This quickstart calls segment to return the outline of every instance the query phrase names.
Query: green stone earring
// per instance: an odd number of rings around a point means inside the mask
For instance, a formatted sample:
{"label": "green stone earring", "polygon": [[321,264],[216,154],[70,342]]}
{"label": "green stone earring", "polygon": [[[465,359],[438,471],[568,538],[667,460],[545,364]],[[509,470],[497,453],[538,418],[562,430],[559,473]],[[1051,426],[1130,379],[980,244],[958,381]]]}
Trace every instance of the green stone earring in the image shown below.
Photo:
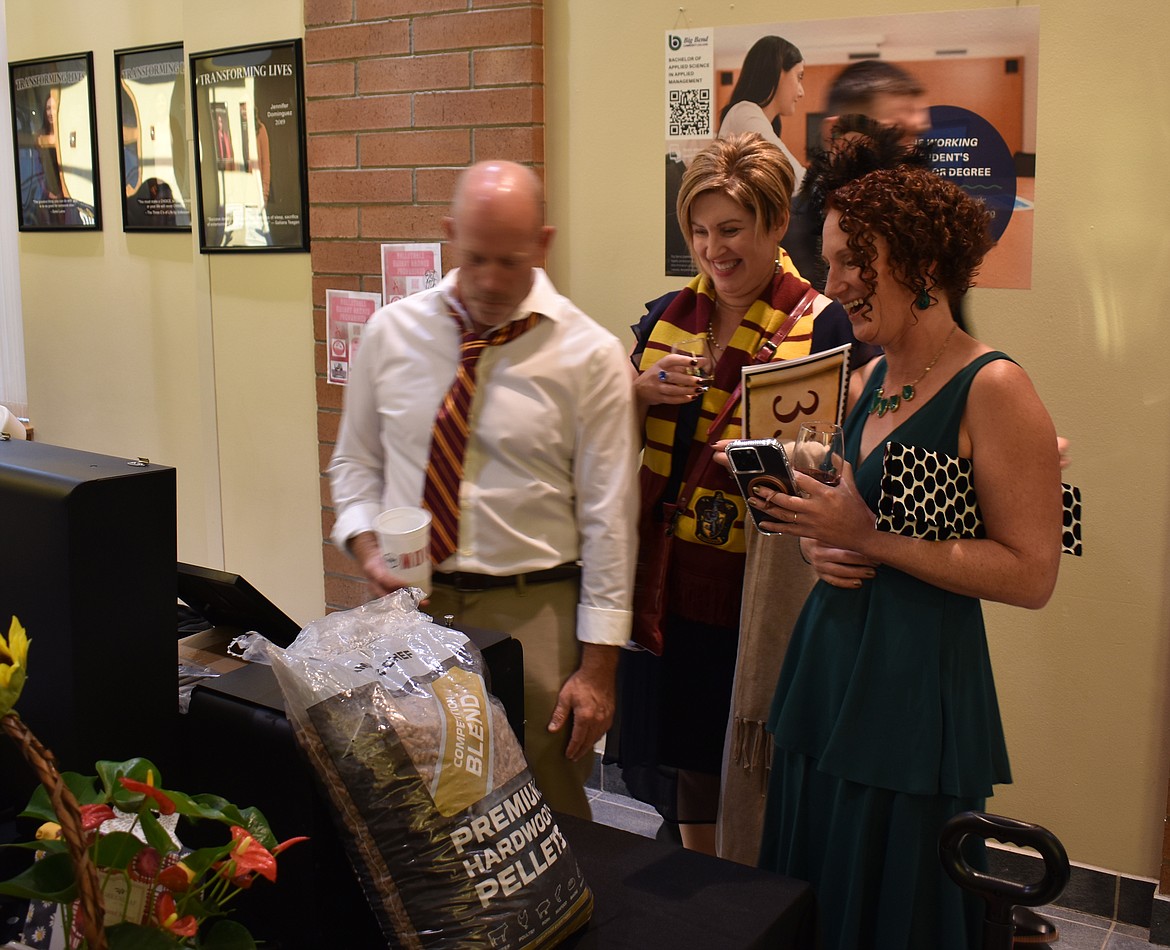
{"label": "green stone earring", "polygon": [[931,304],[931,298],[927,291],[923,289],[916,298],[915,303],[916,308],[925,311]]}

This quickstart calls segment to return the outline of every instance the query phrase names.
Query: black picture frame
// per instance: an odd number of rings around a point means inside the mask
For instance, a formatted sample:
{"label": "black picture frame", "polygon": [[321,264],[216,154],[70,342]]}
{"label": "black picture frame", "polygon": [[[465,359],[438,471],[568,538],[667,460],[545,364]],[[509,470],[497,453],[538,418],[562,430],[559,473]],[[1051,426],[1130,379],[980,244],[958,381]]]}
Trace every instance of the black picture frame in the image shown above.
{"label": "black picture frame", "polygon": [[9,63],[9,69],[19,231],[102,230],[102,223],[93,70],[93,55],[91,51]]}
{"label": "black picture frame", "polygon": [[190,54],[189,82],[191,86],[200,252],[308,251],[310,242],[308,203],[302,40],[281,41]]}
{"label": "black picture frame", "polygon": [[191,182],[189,154],[186,139],[186,94],[185,85],[186,59],[182,43],[171,43],[114,51],[123,231],[191,231]]}

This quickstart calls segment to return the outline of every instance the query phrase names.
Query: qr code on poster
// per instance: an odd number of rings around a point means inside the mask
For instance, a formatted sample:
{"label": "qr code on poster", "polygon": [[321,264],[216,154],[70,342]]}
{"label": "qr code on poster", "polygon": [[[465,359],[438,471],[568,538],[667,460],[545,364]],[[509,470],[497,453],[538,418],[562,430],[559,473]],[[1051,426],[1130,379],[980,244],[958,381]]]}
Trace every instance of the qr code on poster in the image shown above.
{"label": "qr code on poster", "polygon": [[669,106],[668,125],[670,137],[707,136],[712,135],[711,124],[710,90],[706,88],[693,88],[691,89],[673,89],[669,91]]}

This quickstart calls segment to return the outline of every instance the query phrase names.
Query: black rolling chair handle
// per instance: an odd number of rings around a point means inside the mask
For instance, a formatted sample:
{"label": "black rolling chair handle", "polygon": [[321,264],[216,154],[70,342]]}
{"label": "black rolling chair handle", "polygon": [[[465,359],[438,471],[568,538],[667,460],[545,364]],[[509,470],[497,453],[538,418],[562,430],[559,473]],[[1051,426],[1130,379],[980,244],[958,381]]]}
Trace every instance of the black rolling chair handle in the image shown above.
{"label": "black rolling chair handle", "polygon": [[[940,856],[949,875],[961,886],[989,900],[1010,899],[1013,905],[1035,906],[1051,902],[1062,892],[1069,880],[1070,866],[1066,851],[1054,834],[1041,826],[981,812],[966,812],[955,816],[947,822],[940,837]],[[1043,857],[1046,872],[1039,882],[1025,884],[1003,880],[972,868],[961,855],[962,843],[969,835],[1034,849]]]}
{"label": "black rolling chair handle", "polygon": [[[949,876],[961,887],[983,897],[987,906],[985,925],[985,950],[1012,947],[1012,910],[1017,904],[1031,907],[1049,903],[1059,896],[1069,881],[1070,867],[1066,851],[1056,836],[1043,827],[1000,816],[971,811],[955,815],[944,826],[939,843],[940,858]],[[1045,873],[1038,882],[1023,884],[998,878],[971,867],[961,854],[962,843],[971,836],[1034,849],[1044,859]]]}

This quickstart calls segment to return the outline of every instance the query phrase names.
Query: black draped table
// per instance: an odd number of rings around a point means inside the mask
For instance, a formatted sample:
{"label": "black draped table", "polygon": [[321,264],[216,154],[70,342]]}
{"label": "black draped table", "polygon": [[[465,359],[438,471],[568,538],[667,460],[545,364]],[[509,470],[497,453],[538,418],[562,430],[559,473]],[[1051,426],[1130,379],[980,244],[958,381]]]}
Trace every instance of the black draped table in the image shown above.
{"label": "black draped table", "polygon": [[[272,950],[297,950],[329,946],[363,949],[384,945],[330,820],[331,806],[315,789],[311,770],[297,750],[270,667],[245,666],[200,684],[193,694],[180,741],[188,773],[178,785],[213,788],[235,802],[265,802],[265,813],[282,835],[307,834],[312,839],[281,858],[281,887],[251,894],[236,917],[267,937]],[[677,846],[559,813],[556,821],[571,847],[595,896],[593,915],[587,927],[561,944],[569,949],[700,950],[814,950],[815,914],[811,888],[804,882],[689,851]],[[493,672],[494,686],[511,699],[509,719],[522,723],[520,671],[515,641],[497,634],[498,644],[476,637]]]}
{"label": "black draped table", "polygon": [[562,946],[576,950],[603,948],[698,950],[753,948],[773,950],[812,950],[815,946],[815,912],[811,888],[804,882],[686,850],[680,847],[558,813],[557,822],[569,843],[595,896],[594,914],[587,929],[569,938]]}

